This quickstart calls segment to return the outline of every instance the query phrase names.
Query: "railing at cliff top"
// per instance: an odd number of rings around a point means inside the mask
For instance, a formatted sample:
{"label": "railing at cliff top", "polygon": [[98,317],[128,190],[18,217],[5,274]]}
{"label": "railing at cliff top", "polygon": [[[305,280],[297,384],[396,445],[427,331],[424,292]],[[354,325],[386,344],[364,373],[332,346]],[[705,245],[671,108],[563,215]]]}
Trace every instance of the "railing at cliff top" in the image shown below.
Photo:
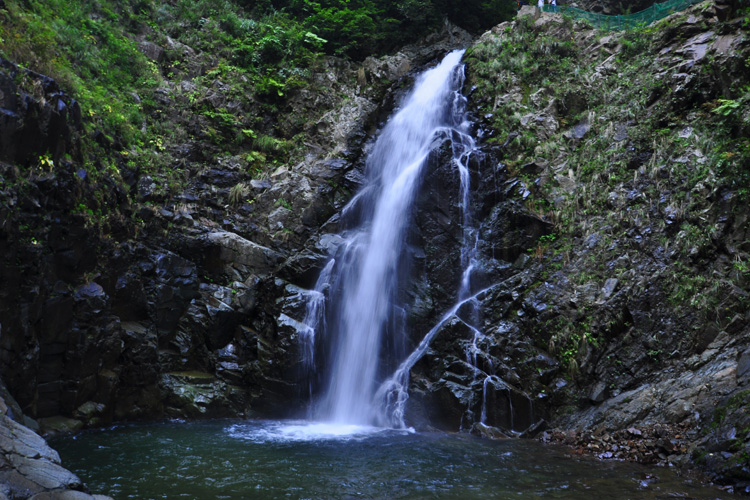
{"label": "railing at cliff top", "polygon": [[657,3],[642,11],[632,14],[611,16],[602,14],[588,12],[574,7],[566,6],[558,6],[544,5],[543,12],[558,12],[579,19],[585,19],[597,28],[605,30],[625,30],[647,25],[674,13],[683,10],[692,5],[700,2],[704,0],[669,0],[662,3]]}

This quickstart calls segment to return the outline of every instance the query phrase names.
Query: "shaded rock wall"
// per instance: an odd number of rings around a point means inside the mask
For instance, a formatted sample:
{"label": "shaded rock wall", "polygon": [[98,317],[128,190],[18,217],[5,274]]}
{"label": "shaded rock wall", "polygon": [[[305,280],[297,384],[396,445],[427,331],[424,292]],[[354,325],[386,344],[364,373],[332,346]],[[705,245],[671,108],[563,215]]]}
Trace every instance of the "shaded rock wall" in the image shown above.
{"label": "shaded rock wall", "polygon": [[39,155],[48,155],[51,160],[57,162],[66,156],[78,159],[82,158],[78,138],[82,131],[82,119],[80,106],[76,100],[64,93],[53,79],[26,69],[21,69],[11,62],[0,58],[0,67],[2,71],[0,78],[0,135],[4,161],[24,164],[37,163]]}
{"label": "shaded rock wall", "polygon": [[[117,419],[169,416],[246,415],[255,399],[286,401],[291,395],[283,360],[288,347],[288,364],[296,359],[293,342],[278,338],[273,314],[279,289],[269,275],[290,255],[288,244],[270,250],[271,241],[261,237],[252,241],[205,218],[198,224],[198,214],[185,206],[177,210],[132,201],[105,170],[94,175],[80,168],[68,151],[80,150],[80,122],[64,112],[65,95],[35,96],[13,86],[15,67],[8,63],[6,103],[17,116],[5,131],[10,142],[18,129],[33,137],[32,126],[49,133],[31,149],[4,149],[0,169],[3,180],[2,230],[0,240],[3,255],[2,280],[0,370],[25,413],[42,421],[61,415],[77,419],[87,425],[99,425]],[[310,212],[297,232],[311,231],[333,212],[318,214],[320,198],[312,196],[311,178],[324,190],[346,173],[335,164],[316,161],[294,173],[279,172],[258,187],[258,205],[272,210],[274,200],[289,198],[298,207],[307,202]],[[231,168],[219,168],[196,181],[201,189],[214,191]],[[25,72],[30,88],[58,89],[47,77]],[[137,184],[143,202],[151,186],[144,176]],[[46,160],[49,145],[60,153]],[[25,102],[25,108],[13,107],[16,102]],[[37,116],[49,118],[39,126]],[[299,224],[295,217],[287,225]]]}
{"label": "shaded rock wall", "polygon": [[[742,270],[747,244],[743,173],[747,120],[741,112],[725,121],[716,109],[720,102],[745,102],[747,98],[747,33],[740,20],[723,22],[723,6],[705,2],[635,33],[601,33],[552,14],[501,25],[484,35],[471,52],[467,72],[475,90],[472,101],[486,147],[495,150],[499,169],[508,180],[499,186],[511,202],[489,207],[484,247],[509,248],[502,241],[511,227],[492,228],[492,216],[514,206],[529,210],[523,217],[546,228],[531,245],[516,247],[517,286],[506,290],[494,306],[488,331],[498,327],[526,344],[516,353],[504,351],[520,375],[524,362],[536,360],[536,371],[521,376],[547,408],[563,442],[573,442],[606,458],[635,458],[648,462],[705,464],[717,480],[746,488],[745,419],[739,408],[747,390],[742,361],[748,342],[746,322],[747,279]],[[614,433],[625,438],[612,447]],[[515,218],[506,211],[503,221]],[[626,443],[639,435],[633,447]]]}
{"label": "shaded rock wall", "polygon": [[[531,354],[526,340],[514,339],[494,321],[496,308],[510,305],[505,302],[522,283],[519,279],[523,267],[511,265],[523,251],[548,230],[546,223],[537,220],[525,209],[503,194],[501,187],[506,183],[506,174],[496,172],[497,161],[492,150],[476,151],[469,161],[471,190],[471,226],[478,228],[480,242],[493,241],[487,236],[495,232],[508,235],[507,248],[498,249],[492,244],[479,244],[476,267],[471,275],[470,293],[487,290],[461,309],[438,330],[422,360],[413,368],[407,417],[409,423],[418,427],[430,426],[452,431],[478,429],[477,424],[483,423],[482,433],[493,427],[506,434],[522,433],[539,422],[545,414],[544,406],[534,402],[526,391],[533,386],[519,374],[519,365],[507,355]],[[449,148],[441,148],[428,166],[415,210],[415,246],[420,249],[408,295],[413,298],[407,308],[410,312],[408,324],[414,346],[457,301],[462,275],[461,250],[465,244],[460,203],[460,178]]]}
{"label": "shaded rock wall", "polygon": [[[94,426],[121,419],[234,415],[286,415],[302,407],[297,335],[305,304],[298,290],[311,287],[328,253],[317,232],[335,233],[338,211],[361,185],[362,148],[392,107],[403,84],[408,85],[409,70],[468,40],[467,35],[451,27],[441,36],[389,58],[367,60],[362,79],[353,63],[329,58],[313,78],[326,88],[313,96],[306,88],[289,97],[301,113],[317,117],[308,128],[309,154],[294,165],[282,165],[261,178],[252,178],[239,156],[213,155],[213,145],[197,142],[164,148],[180,161],[188,178],[181,192],[170,193],[161,172],[136,171],[125,161],[104,165],[98,156],[114,146],[108,140],[93,149],[86,145],[102,137],[99,130],[84,130],[77,105],[48,78],[3,63],[3,140],[20,146],[0,149],[0,202],[0,249],[4,258],[0,270],[0,373],[26,414],[38,420],[47,431]],[[178,101],[186,97],[176,90],[162,93],[153,105],[189,128]],[[218,85],[213,94],[217,107],[227,103],[226,89]],[[19,134],[40,139],[20,145]]]}

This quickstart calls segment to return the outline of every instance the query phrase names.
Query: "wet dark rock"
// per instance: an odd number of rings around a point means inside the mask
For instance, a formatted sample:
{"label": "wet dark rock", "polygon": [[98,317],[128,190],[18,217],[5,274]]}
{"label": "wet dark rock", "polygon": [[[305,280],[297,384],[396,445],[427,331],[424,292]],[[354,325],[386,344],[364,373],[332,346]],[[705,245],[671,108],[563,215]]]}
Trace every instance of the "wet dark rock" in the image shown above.
{"label": "wet dark rock", "polygon": [[205,239],[207,245],[206,256],[206,265],[211,269],[220,269],[229,276],[237,277],[241,279],[252,272],[261,276],[270,273],[280,262],[282,257],[278,252],[245,239],[234,233],[222,231],[217,231],[206,234]]}
{"label": "wet dark rock", "polygon": [[82,429],[84,424],[81,420],[60,416],[54,416],[52,417],[40,418],[38,420],[42,433],[46,436],[51,436],[57,434],[68,434],[76,432]]}
{"label": "wet dark rock", "polygon": [[167,414],[172,417],[181,418],[214,417],[220,417],[244,415],[249,411],[249,401],[242,387],[231,385],[216,379],[212,374],[197,372],[174,372],[167,374],[163,374],[160,384],[166,398]]}
{"label": "wet dark rock", "polygon": [[[48,154],[56,165],[67,153],[77,159],[80,155],[78,140],[82,132],[81,115],[80,107],[74,99],[62,92],[55,81],[45,76],[26,69],[22,69],[11,62],[0,58],[0,92],[2,96],[0,104],[0,160],[28,165],[32,161],[37,161],[40,156]],[[28,90],[18,88],[14,81],[24,75],[33,82],[38,82],[43,94],[42,99],[28,94]]]}
{"label": "wet dark rock", "polygon": [[139,197],[141,201],[150,201],[154,200],[158,198],[157,187],[156,183],[151,176],[147,175],[139,178],[137,188]]}
{"label": "wet dark rock", "polygon": [[591,125],[587,120],[583,120],[574,126],[570,133],[571,137],[578,140],[582,139],[587,133],[591,129]]}
{"label": "wet dark rock", "polygon": [[617,287],[619,280],[615,278],[608,278],[605,282],[600,292],[597,302],[606,302],[613,294]]}
{"label": "wet dark rock", "polygon": [[740,356],[737,365],[737,379],[745,379],[748,373],[750,373],[750,351],[744,351]]}
{"label": "wet dark rock", "polygon": [[488,439],[495,440],[509,439],[511,437],[506,434],[500,429],[496,427],[489,426],[485,424],[481,423],[476,423],[472,428],[471,432],[475,434]]}
{"label": "wet dark rock", "polygon": [[269,180],[265,179],[260,180],[256,179],[252,179],[254,180],[251,180],[251,185],[254,189],[261,190],[267,189],[272,187],[273,186]]}
{"label": "wet dark rock", "polygon": [[491,377],[490,384],[484,384],[483,405],[485,409],[486,422],[490,425],[514,432],[523,432],[535,424],[537,420],[531,399],[519,390],[515,390],[498,378]]}
{"label": "wet dark rock", "polygon": [[601,381],[594,385],[589,396],[590,402],[597,404],[602,402],[608,398],[608,389],[607,384]]}

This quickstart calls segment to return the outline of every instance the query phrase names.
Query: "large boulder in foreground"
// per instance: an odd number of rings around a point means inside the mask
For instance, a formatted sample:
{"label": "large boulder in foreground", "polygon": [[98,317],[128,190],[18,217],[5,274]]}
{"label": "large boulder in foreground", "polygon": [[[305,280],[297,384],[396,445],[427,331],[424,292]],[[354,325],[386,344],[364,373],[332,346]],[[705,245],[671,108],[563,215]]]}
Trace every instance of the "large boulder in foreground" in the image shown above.
{"label": "large boulder in foreground", "polygon": [[7,395],[4,386],[0,385],[0,499],[34,499],[105,500],[111,498],[99,495],[91,495],[85,492],[86,488],[80,479],[61,465],[59,454],[49,446],[42,436],[11,418],[23,418],[17,404]]}

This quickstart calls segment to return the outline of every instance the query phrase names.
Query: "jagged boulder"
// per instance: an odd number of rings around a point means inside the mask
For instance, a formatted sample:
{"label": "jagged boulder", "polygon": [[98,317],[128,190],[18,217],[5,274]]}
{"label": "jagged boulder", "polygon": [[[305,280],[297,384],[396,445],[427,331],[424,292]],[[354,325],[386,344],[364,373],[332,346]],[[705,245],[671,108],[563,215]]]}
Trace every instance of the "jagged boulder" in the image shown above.
{"label": "jagged boulder", "polygon": [[106,500],[110,497],[89,494],[80,479],[61,465],[59,454],[49,446],[39,434],[13,419],[23,420],[23,415],[14,400],[8,394],[4,386],[0,380],[0,497],[12,500],[19,500],[28,498],[45,499]]}
{"label": "jagged boulder", "polygon": [[208,267],[214,267],[222,266],[224,272],[231,276],[235,276],[242,280],[251,274],[262,276],[268,275],[278,264],[281,260],[281,254],[269,248],[261,246],[234,233],[223,231],[216,231],[207,234],[205,238],[209,245],[207,252]]}

